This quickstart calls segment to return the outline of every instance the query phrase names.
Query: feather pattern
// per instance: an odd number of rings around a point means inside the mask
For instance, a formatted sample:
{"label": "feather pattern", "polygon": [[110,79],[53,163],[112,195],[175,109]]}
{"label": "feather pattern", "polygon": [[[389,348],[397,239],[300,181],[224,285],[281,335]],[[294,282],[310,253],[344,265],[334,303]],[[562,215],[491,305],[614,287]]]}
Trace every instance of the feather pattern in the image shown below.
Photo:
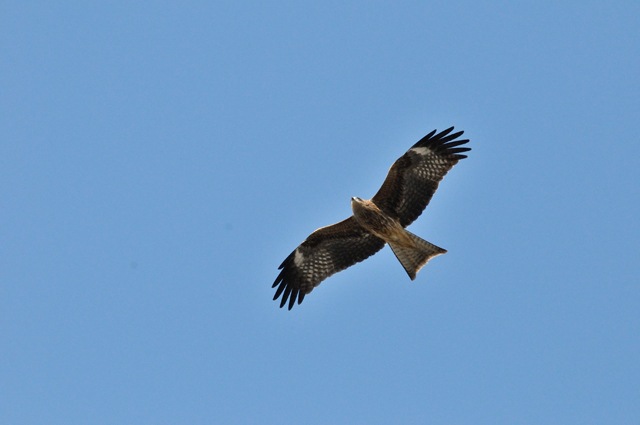
{"label": "feather pattern", "polygon": [[334,274],[373,255],[384,247],[385,241],[368,232],[357,223],[353,216],[347,219],[335,224],[321,228],[315,231],[285,259],[279,268],[281,270],[272,287],[277,287],[274,300],[282,295],[280,308],[289,302],[288,306],[290,310],[296,302],[301,303],[305,295],[311,292],[321,281]]}
{"label": "feather pattern", "polygon": [[436,135],[435,130],[428,134],[419,141],[392,165],[382,186],[372,200],[379,208],[391,216],[399,220],[402,226],[406,227],[419,217],[430,201],[440,182],[451,168],[461,159],[466,158],[463,152],[468,152],[470,148],[460,146],[467,143],[469,139],[455,140],[464,133],[460,131],[452,134],[453,126]]}

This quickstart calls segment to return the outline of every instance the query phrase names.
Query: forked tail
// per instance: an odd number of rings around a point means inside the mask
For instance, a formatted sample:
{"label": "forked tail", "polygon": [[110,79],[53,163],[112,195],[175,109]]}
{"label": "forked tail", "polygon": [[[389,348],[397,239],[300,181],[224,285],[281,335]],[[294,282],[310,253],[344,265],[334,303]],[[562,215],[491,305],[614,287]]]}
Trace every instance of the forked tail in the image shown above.
{"label": "forked tail", "polygon": [[412,281],[414,280],[419,270],[431,259],[448,251],[435,245],[419,237],[408,231],[406,232],[413,242],[413,247],[402,246],[394,243],[389,243],[390,246],[395,255],[402,265]]}

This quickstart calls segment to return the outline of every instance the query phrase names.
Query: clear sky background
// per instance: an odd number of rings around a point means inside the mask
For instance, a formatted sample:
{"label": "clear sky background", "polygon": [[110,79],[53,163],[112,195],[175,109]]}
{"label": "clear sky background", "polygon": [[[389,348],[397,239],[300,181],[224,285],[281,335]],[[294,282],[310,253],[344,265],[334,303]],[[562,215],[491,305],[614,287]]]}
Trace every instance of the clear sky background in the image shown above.
{"label": "clear sky background", "polygon": [[[1,8],[0,213],[0,424],[247,424],[252,423],[453,424],[639,424],[640,418],[640,5],[638,1],[508,2],[447,1],[383,2],[252,2],[222,1],[142,2],[54,2],[4,1]],[[313,230],[350,216],[350,196],[372,197],[392,163],[425,133],[453,125],[466,133],[473,151],[448,174],[428,209],[409,229],[450,252],[431,261],[412,283],[388,247],[366,261],[328,279],[290,312],[271,301],[278,264]]]}

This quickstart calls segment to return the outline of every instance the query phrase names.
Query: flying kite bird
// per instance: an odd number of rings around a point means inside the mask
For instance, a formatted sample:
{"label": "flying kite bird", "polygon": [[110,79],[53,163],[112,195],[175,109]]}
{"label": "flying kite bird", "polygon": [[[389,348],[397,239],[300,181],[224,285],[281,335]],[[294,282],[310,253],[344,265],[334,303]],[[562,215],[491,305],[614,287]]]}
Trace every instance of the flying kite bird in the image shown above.
{"label": "flying kite bird", "polygon": [[467,157],[463,152],[470,151],[469,147],[458,147],[467,143],[468,139],[456,140],[464,131],[452,133],[454,126],[437,134],[435,129],[420,140],[392,165],[382,186],[372,199],[366,200],[356,197],[351,197],[352,216],[338,223],[317,229],[285,259],[279,267],[280,272],[272,287],[277,287],[274,300],[281,296],[280,308],[288,304],[289,311],[297,301],[299,305],[305,296],[329,276],[366,259],[381,250],[387,242],[412,281],[417,273],[431,258],[446,253],[446,250],[424,240],[404,229],[418,218],[431,199],[443,177],[458,161]]}

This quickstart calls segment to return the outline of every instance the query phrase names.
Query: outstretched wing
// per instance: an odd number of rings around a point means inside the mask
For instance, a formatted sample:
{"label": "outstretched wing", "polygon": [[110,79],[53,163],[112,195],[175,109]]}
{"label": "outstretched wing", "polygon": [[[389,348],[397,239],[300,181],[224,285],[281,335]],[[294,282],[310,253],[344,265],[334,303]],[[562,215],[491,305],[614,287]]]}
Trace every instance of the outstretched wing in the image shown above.
{"label": "outstretched wing", "polygon": [[455,140],[462,135],[463,131],[450,134],[455,127],[452,127],[436,135],[434,130],[419,141],[392,165],[382,186],[372,200],[379,208],[389,215],[398,219],[404,228],[417,219],[428,204],[438,187],[439,183],[450,169],[461,159],[466,158],[462,153],[470,150],[470,148],[458,146],[468,143],[469,139]]}
{"label": "outstretched wing", "polygon": [[288,302],[289,311],[293,306],[296,300],[300,304],[306,295],[312,291],[318,284],[331,275],[367,258],[383,248],[385,242],[381,239],[368,232],[358,224],[353,216],[347,219],[335,224],[321,228],[315,231],[285,259],[279,268],[281,270],[272,287],[277,287],[274,300],[282,295],[280,308]]}

